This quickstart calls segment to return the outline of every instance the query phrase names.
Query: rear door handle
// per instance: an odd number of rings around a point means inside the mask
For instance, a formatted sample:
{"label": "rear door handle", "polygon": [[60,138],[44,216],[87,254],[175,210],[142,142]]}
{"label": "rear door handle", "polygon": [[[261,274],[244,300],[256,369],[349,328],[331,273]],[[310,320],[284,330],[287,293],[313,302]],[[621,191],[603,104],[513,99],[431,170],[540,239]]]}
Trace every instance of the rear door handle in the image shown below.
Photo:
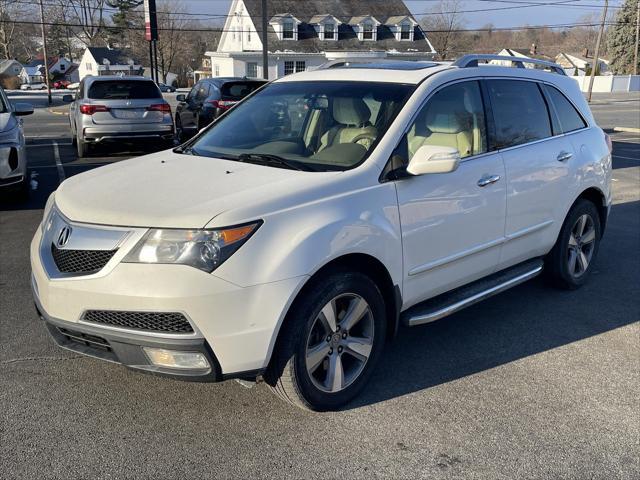
{"label": "rear door handle", "polygon": [[563,162],[568,160],[572,158],[573,154],[569,152],[565,151],[561,151],[558,155],[557,157],[557,161]]}
{"label": "rear door handle", "polygon": [[491,184],[495,183],[499,181],[501,177],[498,175],[484,175],[479,181],[478,179],[477,185],[480,187],[484,187]]}

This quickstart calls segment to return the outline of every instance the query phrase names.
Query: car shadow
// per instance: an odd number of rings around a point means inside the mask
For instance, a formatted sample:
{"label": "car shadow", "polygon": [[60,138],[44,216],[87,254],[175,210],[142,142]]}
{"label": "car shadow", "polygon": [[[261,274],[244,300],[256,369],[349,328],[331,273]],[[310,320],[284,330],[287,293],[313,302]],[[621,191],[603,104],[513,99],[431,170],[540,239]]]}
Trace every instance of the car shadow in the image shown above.
{"label": "car shadow", "polygon": [[[548,286],[543,276],[446,318],[427,325],[401,329],[397,338],[388,345],[368,385],[354,401],[345,407],[346,410],[376,403],[410,394],[494,368],[640,321],[640,256],[630,259],[627,253],[633,251],[638,252],[640,224],[640,201],[614,206],[600,252],[589,282],[578,291],[561,291]],[[600,302],[593,302],[594,297],[600,298]]]}
{"label": "car shadow", "polygon": [[635,142],[627,142],[617,140],[619,141],[613,141],[613,169],[627,168],[640,166],[640,144]]}

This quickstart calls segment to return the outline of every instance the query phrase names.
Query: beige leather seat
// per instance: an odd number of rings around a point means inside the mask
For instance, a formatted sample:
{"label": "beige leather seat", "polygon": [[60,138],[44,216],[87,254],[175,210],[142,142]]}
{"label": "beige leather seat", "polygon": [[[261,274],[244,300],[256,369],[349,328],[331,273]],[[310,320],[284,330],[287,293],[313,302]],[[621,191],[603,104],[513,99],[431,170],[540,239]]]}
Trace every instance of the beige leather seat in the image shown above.
{"label": "beige leather seat", "polygon": [[434,101],[426,112],[416,121],[415,130],[409,136],[409,152],[412,157],[421,145],[432,145],[455,147],[463,158],[472,154],[473,150],[473,134],[474,128],[473,117],[468,111],[460,109],[460,102]]}
{"label": "beige leather seat", "polygon": [[377,130],[370,122],[371,112],[368,106],[362,99],[347,97],[338,97],[333,100],[332,109],[332,114],[333,118],[337,124],[328,130],[321,138],[319,151],[323,150],[331,146],[348,143],[356,143],[361,145],[368,150],[374,142],[378,134]]}

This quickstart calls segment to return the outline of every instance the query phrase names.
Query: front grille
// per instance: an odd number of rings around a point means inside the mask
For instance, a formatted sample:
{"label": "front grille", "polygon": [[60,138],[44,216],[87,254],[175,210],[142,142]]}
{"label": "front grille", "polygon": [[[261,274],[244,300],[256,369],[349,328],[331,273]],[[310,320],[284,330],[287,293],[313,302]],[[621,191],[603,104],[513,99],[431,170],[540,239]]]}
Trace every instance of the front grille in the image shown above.
{"label": "front grille", "polygon": [[86,274],[95,273],[102,269],[118,250],[71,250],[59,249],[52,243],[51,250],[54,261],[58,269],[62,273],[77,273]]}
{"label": "front grille", "polygon": [[155,332],[184,334],[183,333],[193,333],[193,328],[184,315],[180,313],[158,312],[108,311],[110,310],[87,310],[82,319],[89,322],[105,324],[118,327]]}

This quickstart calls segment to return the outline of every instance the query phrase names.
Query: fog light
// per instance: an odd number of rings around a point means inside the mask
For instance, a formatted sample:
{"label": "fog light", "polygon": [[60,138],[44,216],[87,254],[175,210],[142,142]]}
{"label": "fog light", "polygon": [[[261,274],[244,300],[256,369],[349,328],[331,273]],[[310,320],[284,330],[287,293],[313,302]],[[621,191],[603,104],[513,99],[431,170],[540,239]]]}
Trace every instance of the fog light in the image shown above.
{"label": "fog light", "polygon": [[142,347],[148,358],[154,365],[163,367],[179,369],[200,370],[210,370],[210,366],[206,358],[203,354],[196,352],[192,352],[176,351],[158,348]]}

